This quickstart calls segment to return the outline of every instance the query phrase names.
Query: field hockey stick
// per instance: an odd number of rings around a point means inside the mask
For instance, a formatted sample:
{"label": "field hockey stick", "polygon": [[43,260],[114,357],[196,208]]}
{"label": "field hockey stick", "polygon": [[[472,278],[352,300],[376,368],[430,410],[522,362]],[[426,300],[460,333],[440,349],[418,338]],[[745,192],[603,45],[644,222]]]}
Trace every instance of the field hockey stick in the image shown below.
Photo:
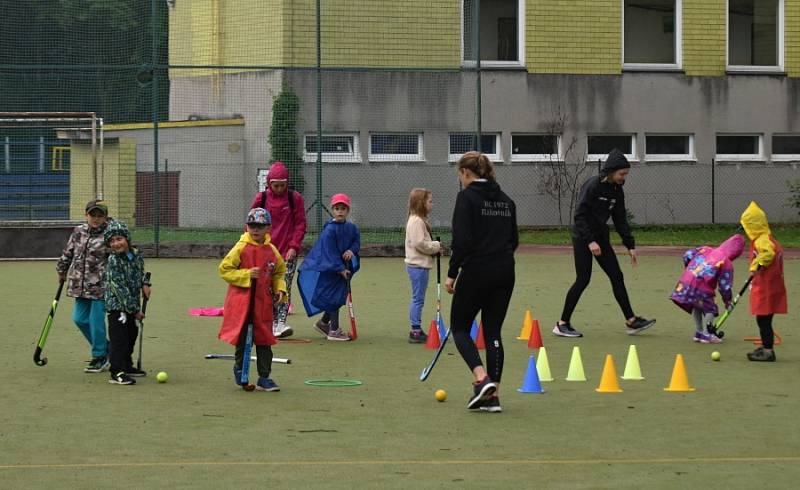
{"label": "field hockey stick", "polygon": [[[437,350],[428,366],[423,369],[420,376],[420,381],[425,381],[428,377],[435,366],[451,334],[450,328],[447,328],[443,339],[441,339],[439,348]],[[437,268],[437,326],[436,324],[437,331],[444,327],[444,321],[441,312],[441,254],[437,254],[436,262]]]}
{"label": "field hockey stick", "polygon": [[[142,370],[142,357],[143,335],[143,320],[136,320],[136,323],[139,330],[139,343],[137,365],[137,370]],[[150,280],[151,276],[151,272],[145,272],[143,280],[143,285],[151,286]],[[146,312],[149,297],[145,296],[142,302],[141,312],[143,316]]]}
{"label": "field hockey stick", "polygon": [[285,275],[285,279],[287,290],[287,298],[285,303],[279,305],[278,312],[277,323],[280,325],[285,325],[288,314],[288,311],[290,299],[290,294],[294,273],[296,269],[296,259],[293,259],[287,262],[287,270]]}
{"label": "field hockey stick", "polygon": [[734,309],[741,298],[746,292],[755,275],[751,275],[740,290],[727,307],[725,311],[716,321],[713,325],[711,323],[706,327],[710,334],[714,334],[720,338],[724,337],[725,331],[720,330]]}
{"label": "field hockey stick", "polygon": [[250,294],[248,312],[248,320],[245,344],[244,349],[242,367],[240,378],[240,385],[247,391],[253,391],[249,382],[249,374],[250,362],[244,362],[244,359],[250,359],[252,350],[254,322],[255,290],[258,282],[252,279],[249,294]]}
{"label": "field hockey stick", "polygon": [[[234,360],[235,356],[231,354],[206,354],[203,358],[210,360],[216,359],[229,360]],[[292,364],[292,360],[287,358],[273,357],[272,360],[273,363],[286,364]],[[251,355],[250,360],[252,361],[256,361],[257,357]]]}
{"label": "field hockey stick", "polygon": [[358,339],[357,330],[356,317],[355,317],[353,305],[351,285],[351,274],[349,273],[351,270],[351,263],[349,260],[346,265],[346,270],[348,271],[347,278],[347,300],[346,300],[350,322],[351,327],[349,335],[351,340],[354,341]]}
{"label": "field hockey stick", "polygon": [[42,358],[41,354],[54,319],[60,297],[64,284],[64,280],[60,280],[58,288],[54,299],[51,305],[49,313],[41,331],[33,357],[35,364],[39,366],[43,366],[47,364],[48,360],[46,357]]}

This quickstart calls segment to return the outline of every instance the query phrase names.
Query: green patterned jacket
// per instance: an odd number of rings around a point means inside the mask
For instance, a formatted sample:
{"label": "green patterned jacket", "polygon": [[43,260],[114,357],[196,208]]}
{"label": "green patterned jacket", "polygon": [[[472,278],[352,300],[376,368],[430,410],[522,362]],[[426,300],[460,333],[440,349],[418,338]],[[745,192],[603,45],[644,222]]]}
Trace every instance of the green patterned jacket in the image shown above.
{"label": "green patterned jacket", "polygon": [[110,253],[106,269],[105,311],[119,311],[132,314],[140,312],[140,300],[141,290],[144,284],[144,260],[136,248],[131,248],[130,252],[124,254]]}

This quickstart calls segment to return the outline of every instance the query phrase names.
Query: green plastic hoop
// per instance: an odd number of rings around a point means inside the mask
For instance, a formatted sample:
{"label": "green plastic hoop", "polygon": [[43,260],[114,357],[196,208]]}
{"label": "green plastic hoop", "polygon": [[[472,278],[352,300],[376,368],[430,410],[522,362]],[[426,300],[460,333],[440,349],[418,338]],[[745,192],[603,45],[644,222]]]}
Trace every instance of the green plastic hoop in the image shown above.
{"label": "green plastic hoop", "polygon": [[363,384],[363,382],[359,380],[351,379],[310,379],[303,382],[307,385],[321,387],[346,387],[359,386]]}

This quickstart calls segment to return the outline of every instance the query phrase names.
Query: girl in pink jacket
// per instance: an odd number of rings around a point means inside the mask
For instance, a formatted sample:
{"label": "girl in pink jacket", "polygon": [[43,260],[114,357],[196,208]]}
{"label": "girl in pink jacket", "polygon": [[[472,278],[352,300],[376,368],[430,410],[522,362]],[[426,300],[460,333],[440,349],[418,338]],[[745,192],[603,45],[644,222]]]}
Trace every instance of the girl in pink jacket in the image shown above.
{"label": "girl in pink jacket", "polygon": [[715,288],[719,289],[723,301],[727,307],[732,299],[732,288],[734,272],[732,261],[739,257],[744,249],[745,241],[741,235],[736,234],[729,238],[716,248],[704,246],[686,251],[683,256],[685,270],[671,296],[672,301],[695,318],[696,330],[693,341],[703,343],[718,343],[722,341],[717,336],[708,332],[707,327],[719,313],[715,298]]}

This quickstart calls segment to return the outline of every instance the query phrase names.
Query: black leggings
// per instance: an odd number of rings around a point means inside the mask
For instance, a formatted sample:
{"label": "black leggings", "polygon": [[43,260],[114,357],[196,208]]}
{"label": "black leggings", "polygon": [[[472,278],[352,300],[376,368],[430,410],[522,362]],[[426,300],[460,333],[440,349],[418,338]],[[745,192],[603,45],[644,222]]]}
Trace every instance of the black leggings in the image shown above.
{"label": "black leggings", "polygon": [[601,256],[594,256],[588,248],[589,242],[573,238],[574,259],[576,274],[576,279],[567,294],[561,318],[565,322],[570,322],[571,316],[583,292],[590,283],[592,268],[592,258],[594,257],[611,282],[615,298],[625,316],[626,320],[634,316],[625,286],[623,274],[621,270],[615,253],[608,239],[602,240],[597,242],[601,249]]}
{"label": "black leggings", "polygon": [[756,316],[756,320],[760,331],[760,335],[762,342],[762,346],[766,349],[773,349],[774,343],[774,333],[772,323],[773,316],[771,313],[770,315]]}
{"label": "black leggings", "polygon": [[490,379],[496,382],[501,382],[504,359],[504,353],[501,336],[501,330],[507,312],[515,281],[514,260],[512,256],[495,260],[491,263],[470,264],[460,270],[451,307],[450,323],[454,342],[460,354],[467,364],[470,370],[483,365],[477,348],[470,335],[472,324],[480,311],[486,350],[487,373]]}

